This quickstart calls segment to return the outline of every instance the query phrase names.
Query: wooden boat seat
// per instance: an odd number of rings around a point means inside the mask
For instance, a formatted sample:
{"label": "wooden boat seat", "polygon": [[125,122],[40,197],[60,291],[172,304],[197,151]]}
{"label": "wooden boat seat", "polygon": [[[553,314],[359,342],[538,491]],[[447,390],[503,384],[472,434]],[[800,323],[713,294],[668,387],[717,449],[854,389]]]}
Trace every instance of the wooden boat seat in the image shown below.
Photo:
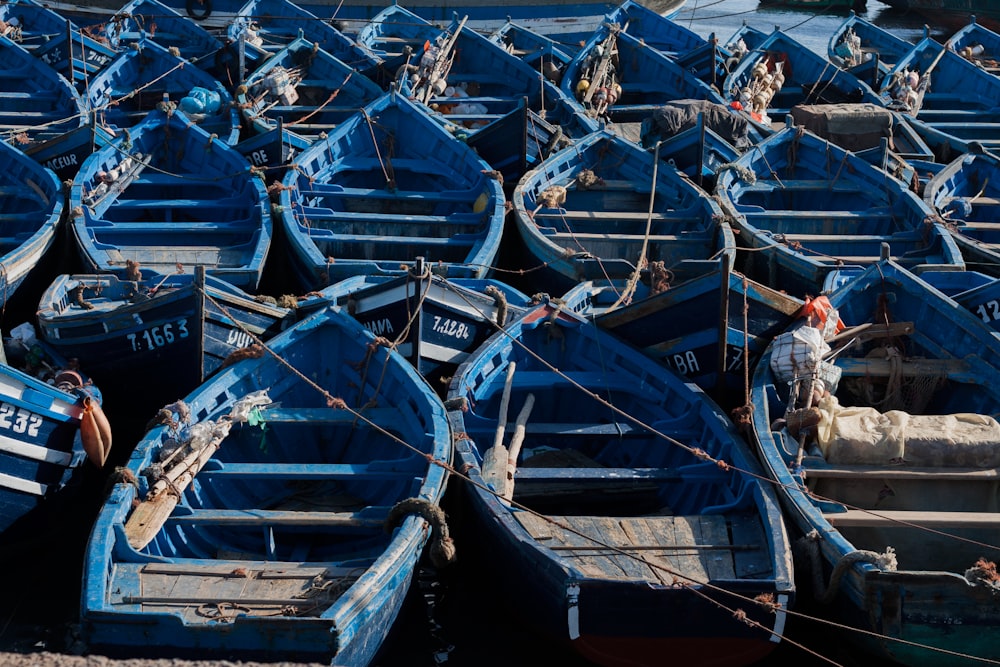
{"label": "wooden boat seat", "polygon": [[959,233],[965,232],[990,231],[1000,230],[1000,221],[995,222],[964,222],[955,229]]}
{"label": "wooden boat seat", "polygon": [[320,423],[329,424],[349,424],[357,422],[360,426],[371,422],[380,427],[390,430],[405,420],[405,416],[399,408],[368,408],[358,412],[365,417],[362,419],[353,411],[336,408],[318,407],[316,408],[272,408],[262,411],[261,415],[265,422],[272,424],[277,423],[296,423],[304,425]]}
{"label": "wooden boat seat", "polygon": [[545,234],[554,239],[573,239],[584,242],[592,241],[619,241],[625,238],[632,238],[638,240],[646,238],[653,243],[662,243],[674,245],[688,244],[705,245],[715,241],[711,238],[704,235],[697,236],[689,235],[650,234],[648,237],[641,233],[630,234],[622,233],[612,233],[598,234],[578,232],[558,232],[553,230],[553,232]]}
{"label": "wooden boat seat", "polygon": [[[335,171],[375,171],[384,179],[383,170],[386,158],[350,156],[341,159],[335,160],[327,170],[331,173]],[[428,175],[434,175],[453,180],[455,176],[451,173],[446,173],[440,170],[435,170],[433,161],[424,160],[413,158],[393,158],[391,161],[394,171],[398,173],[402,170]]]}
{"label": "wooden boat seat", "polygon": [[859,465],[841,466],[811,463],[805,467],[806,479],[869,479],[877,481],[884,480],[973,481],[995,481],[1000,479],[1000,470],[993,468],[943,467],[931,467],[880,465]]}
{"label": "wooden boat seat", "polygon": [[[813,211],[806,213],[796,210],[766,209],[758,206],[742,205],[737,208],[749,221],[757,218],[786,220],[800,220],[804,223],[814,224],[818,220],[843,220],[847,221],[856,220],[863,221],[867,227],[876,222],[892,222],[892,217],[889,213],[881,214],[874,214],[867,211],[856,211],[834,210]],[[837,234],[837,230],[830,233]]]}
{"label": "wooden boat seat", "polygon": [[[902,362],[902,376],[914,376],[947,377],[953,379],[970,373],[969,363],[963,359],[910,359]],[[868,376],[889,377],[893,371],[888,360],[884,359],[871,358],[839,357],[836,361],[836,365],[841,368],[843,377],[854,376],[864,377]]]}
{"label": "wooden boat seat", "polygon": [[517,468],[515,472],[515,483],[528,482],[543,482],[561,481],[579,483],[590,483],[633,481],[641,482],[646,481],[660,482],[671,481],[680,481],[684,478],[677,469],[663,468],[630,468],[584,467],[554,468],[542,467],[522,467]]}
{"label": "wooden boat seat", "polygon": [[238,223],[200,222],[184,222],[166,221],[160,222],[138,221],[118,222],[110,226],[93,229],[95,234],[106,238],[110,235],[120,234],[148,236],[166,233],[175,234],[179,233],[208,235],[213,234],[248,235],[254,233],[256,229]]}
{"label": "wooden boat seat", "polygon": [[244,209],[248,207],[249,200],[244,198],[232,198],[219,200],[211,199],[115,199],[114,208],[119,209],[135,208],[140,209],[216,209],[232,211],[234,207],[238,209]]}
{"label": "wooden boat seat", "polygon": [[0,126],[3,129],[20,129],[29,128],[36,125],[41,125],[49,121],[63,123],[67,122],[66,115],[66,110],[59,109],[53,110],[27,110],[19,109],[15,111],[9,110],[0,110],[0,118],[8,118],[13,121],[16,120],[19,122],[5,123]]}
{"label": "wooden boat seat", "polygon": [[619,436],[640,435],[647,435],[647,431],[631,423],[625,422],[591,424],[556,422],[558,423],[534,423],[528,422],[525,426],[525,433],[532,435],[580,435],[584,436],[599,435],[614,435]]}
{"label": "wooden boat seat", "polygon": [[[310,112],[319,111],[324,114],[335,112],[341,115],[347,115],[353,113],[357,110],[356,107],[348,107],[330,104],[310,105],[296,105],[277,105],[268,107],[264,115],[271,117],[280,114],[296,115],[301,117]],[[256,117],[260,117],[259,113]]]}
{"label": "wooden boat seat", "polygon": [[834,526],[840,529],[847,528],[885,528],[892,527],[909,528],[898,522],[904,522],[925,528],[931,528],[942,530],[965,528],[993,529],[1000,528],[1000,513],[978,512],[916,511],[894,510],[890,511],[872,510],[871,512],[863,510],[848,510],[844,512],[825,513],[824,517]]}
{"label": "wooden boat seat", "polygon": [[371,506],[355,512],[290,511],[270,510],[240,510],[192,509],[180,507],[167,519],[167,524],[188,524],[234,526],[281,526],[377,528],[382,529],[390,508],[386,506]]}
{"label": "wooden boat seat", "polygon": [[388,190],[384,188],[368,188],[346,187],[333,184],[313,184],[307,189],[299,189],[299,194],[303,197],[324,196],[350,198],[369,198],[395,200],[400,199],[417,199],[423,201],[467,202],[471,205],[483,190],[483,188],[477,188],[469,190],[429,191]]}
{"label": "wooden boat seat", "polygon": [[885,241],[892,235],[878,234],[840,234],[836,233],[826,234],[812,234],[782,233],[781,235],[786,242],[800,242],[805,244],[817,242],[825,242],[834,241],[838,244],[843,243],[873,243],[877,244]]}
{"label": "wooden boat seat", "polygon": [[453,246],[470,246],[481,240],[481,236],[467,235],[455,235],[447,237],[405,236],[393,236],[375,235],[367,236],[345,235],[336,235],[336,238],[325,237],[321,240],[327,241],[333,240],[339,243],[348,244],[370,243],[377,242],[379,246],[396,245],[403,245],[438,246],[442,247]]}
{"label": "wooden boat seat", "polygon": [[454,213],[447,215],[407,215],[392,213],[358,213],[320,209],[306,208],[301,215],[297,216],[298,222],[304,226],[311,227],[310,234],[317,237],[328,236],[337,236],[340,228],[366,223],[383,222],[396,228],[412,231],[416,234],[442,232],[442,226],[447,226],[450,233],[461,231],[462,226],[467,226],[466,232],[472,233],[481,230],[484,222],[484,213]]}
{"label": "wooden boat seat", "polygon": [[748,192],[770,192],[776,189],[785,190],[811,190],[840,192],[863,193],[856,182],[848,180],[832,182],[824,179],[781,179],[780,184],[776,181],[764,179],[751,184],[742,184],[739,191],[743,193]]}
{"label": "wooden boat seat", "polygon": [[411,470],[397,470],[385,467],[384,462],[380,464],[329,464],[307,463],[292,464],[260,463],[222,463],[213,459],[199,472],[199,476],[210,477],[232,477],[256,479],[329,480],[408,480],[426,473],[426,464],[423,468],[410,466]]}
{"label": "wooden boat seat", "polygon": [[0,91],[0,99],[8,100],[13,100],[22,99],[32,101],[54,101],[66,97],[65,95],[61,95],[56,91],[48,91],[31,92],[25,91]]}
{"label": "wooden boat seat", "polygon": [[534,215],[534,219],[537,225],[541,221],[552,220],[556,222],[564,220],[573,221],[600,221],[619,220],[644,222],[648,220],[659,221],[698,223],[700,219],[677,212],[659,213],[654,212],[651,216],[648,212],[632,211],[566,210],[568,211],[557,213],[539,212]]}

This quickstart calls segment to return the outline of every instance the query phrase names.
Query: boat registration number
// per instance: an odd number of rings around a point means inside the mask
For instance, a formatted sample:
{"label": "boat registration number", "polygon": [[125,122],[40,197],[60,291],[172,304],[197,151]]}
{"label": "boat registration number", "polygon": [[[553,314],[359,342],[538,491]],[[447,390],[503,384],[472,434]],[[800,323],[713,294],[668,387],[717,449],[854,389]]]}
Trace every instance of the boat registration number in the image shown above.
{"label": "boat registration number", "polygon": [[974,312],[979,315],[984,322],[987,323],[1000,320],[1000,303],[996,300],[991,300],[977,306]]}
{"label": "boat registration number", "polygon": [[157,326],[138,332],[127,334],[126,338],[130,344],[133,352],[153,350],[164,347],[189,336],[186,319],[181,319],[174,322],[169,322],[161,326]]}
{"label": "boat registration number", "polygon": [[433,320],[432,329],[435,332],[443,335],[465,340],[470,339],[470,331],[466,324],[447,318],[439,316],[434,316]]}
{"label": "boat registration number", "polygon": [[[687,376],[703,373],[703,367],[713,368],[717,367],[715,363],[706,365],[699,360],[699,350],[687,350],[682,352],[671,354],[664,358],[668,365],[680,375]],[[743,350],[739,347],[727,345],[725,372],[734,372],[742,368],[744,360],[743,355]]]}
{"label": "boat registration number", "polygon": [[0,403],[0,429],[13,432],[19,434],[26,434],[31,437],[38,437],[42,421],[42,417],[29,411],[5,402]]}

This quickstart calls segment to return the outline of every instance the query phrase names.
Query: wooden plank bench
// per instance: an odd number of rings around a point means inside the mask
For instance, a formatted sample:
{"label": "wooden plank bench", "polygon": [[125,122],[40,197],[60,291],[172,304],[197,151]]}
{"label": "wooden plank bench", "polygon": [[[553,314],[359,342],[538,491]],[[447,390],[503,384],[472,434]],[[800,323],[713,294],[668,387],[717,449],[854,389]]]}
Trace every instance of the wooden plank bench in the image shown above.
{"label": "wooden plank bench", "polygon": [[906,511],[902,510],[882,511],[849,510],[845,512],[829,513],[823,515],[836,528],[883,528],[895,526],[907,528],[902,522],[913,524],[922,528],[932,528],[941,530],[965,528],[995,529],[1000,527],[1000,513],[990,512]]}
{"label": "wooden plank bench", "polygon": [[179,508],[167,520],[167,524],[187,524],[233,526],[296,526],[335,527],[382,528],[389,511],[389,507],[371,506],[356,512],[288,511],[274,510],[210,510],[206,509],[186,510]]}
{"label": "wooden plank bench", "polygon": [[[902,375],[909,376],[948,377],[967,374],[971,371],[968,362],[963,359],[913,359],[901,361]],[[843,376],[871,376],[888,377],[893,371],[892,366],[887,359],[869,358],[839,357],[835,364],[841,368]]]}
{"label": "wooden plank bench", "polygon": [[483,188],[479,188],[463,190],[427,191],[390,190],[383,188],[369,188],[347,187],[331,184],[314,183],[308,188],[299,188],[298,192],[302,197],[325,196],[342,198],[387,199],[393,200],[400,199],[413,199],[424,201],[467,202],[471,204],[483,192]]}
{"label": "wooden plank bench", "polygon": [[877,481],[886,480],[966,481],[995,481],[1000,479],[1000,469],[994,468],[896,466],[888,465],[856,465],[844,466],[809,463],[805,468],[806,479],[856,479]]}
{"label": "wooden plank bench", "polygon": [[668,468],[623,468],[595,467],[574,467],[568,468],[528,467],[520,466],[515,473],[515,485],[522,482],[561,481],[583,483],[626,482],[672,482],[679,481],[683,478],[679,470]]}
{"label": "wooden plank bench", "polygon": [[695,224],[699,227],[706,225],[704,218],[688,215],[684,212],[655,213],[651,215],[644,211],[609,211],[587,210],[568,210],[556,213],[542,212],[535,213],[534,217],[535,221],[551,219],[557,221],[565,220],[572,221],[599,221],[620,220],[645,222],[650,219],[655,222],[664,221],[675,223]]}
{"label": "wooden plank bench", "polygon": [[453,246],[470,247],[480,239],[475,235],[455,235],[444,237],[438,236],[434,237],[422,236],[390,236],[374,234],[364,236],[353,234],[334,234],[326,230],[319,230],[327,233],[319,234],[310,233],[310,237],[323,242],[334,242],[349,245],[354,245],[374,243],[380,246],[418,245],[422,247],[448,247]]}
{"label": "wooden plank bench", "polygon": [[312,480],[406,480],[421,476],[425,473],[426,469],[397,470],[389,468],[384,465],[356,464],[328,464],[310,463],[288,464],[262,463],[222,463],[212,460],[198,473],[200,477],[233,477],[253,479]]}
{"label": "wooden plank bench", "polygon": [[[385,213],[359,213],[307,207],[295,213],[298,219],[306,221],[318,221],[351,224],[359,224],[363,223],[367,226],[374,222],[381,222],[410,225],[426,224],[431,225],[428,230],[439,229],[441,225],[481,224],[485,218],[485,213],[454,213],[447,215],[432,215]],[[325,230],[333,233],[332,229]]]}
{"label": "wooden plank bench", "polygon": [[406,417],[399,408],[392,407],[382,408],[368,408],[356,411],[334,408],[318,407],[316,408],[271,408],[260,412],[261,416],[266,423],[273,424],[279,423],[292,424],[352,424],[365,425],[370,422],[382,428],[389,429],[398,429],[399,425],[405,422]]}

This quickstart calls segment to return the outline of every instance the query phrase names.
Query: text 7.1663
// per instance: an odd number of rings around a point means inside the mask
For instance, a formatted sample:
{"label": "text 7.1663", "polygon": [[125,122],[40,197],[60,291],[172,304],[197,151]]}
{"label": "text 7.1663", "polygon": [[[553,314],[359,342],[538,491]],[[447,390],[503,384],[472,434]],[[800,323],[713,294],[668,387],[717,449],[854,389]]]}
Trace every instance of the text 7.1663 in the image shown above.
{"label": "text 7.1663", "polygon": [[157,326],[138,332],[126,334],[131,347],[132,351],[154,350],[188,337],[189,333],[186,319],[182,319],[175,322],[167,323],[161,326]]}

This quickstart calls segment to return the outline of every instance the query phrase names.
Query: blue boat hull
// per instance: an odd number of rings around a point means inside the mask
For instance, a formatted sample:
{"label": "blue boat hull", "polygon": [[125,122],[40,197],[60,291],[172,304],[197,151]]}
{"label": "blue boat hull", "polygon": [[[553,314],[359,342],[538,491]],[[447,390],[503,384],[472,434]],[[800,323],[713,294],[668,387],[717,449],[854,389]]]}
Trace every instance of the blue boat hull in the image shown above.
{"label": "blue boat hull", "polygon": [[[377,348],[373,337],[338,308],[323,308],[270,342],[271,353],[230,366],[183,399],[163,410],[172,417],[161,421],[136,447],[127,465],[139,484],[118,483],[102,507],[88,543],[81,604],[83,636],[91,649],[111,654],[189,656],[220,658],[309,660],[360,667],[370,664],[397,617],[423,549],[432,537],[429,512],[442,498],[450,456],[450,438],[442,404],[410,365],[393,352]],[[198,425],[217,433],[174,507],[163,483],[149,467],[180,441],[185,443]],[[165,502],[171,514],[147,525],[146,509]]]}
{"label": "blue boat hull", "polygon": [[[786,426],[794,422],[788,410],[789,383],[776,376],[772,362],[776,345],[763,356],[753,379],[753,432],[768,473],[774,480],[793,535],[806,536],[797,566],[827,616],[861,632],[845,632],[846,641],[879,657],[905,664],[968,664],[965,655],[997,660],[995,636],[998,601],[981,544],[995,544],[999,537],[992,497],[997,470],[985,458],[997,442],[954,438],[945,433],[946,416],[996,415],[998,399],[995,379],[1000,358],[1000,346],[994,332],[939,291],[891,261],[883,260],[833,291],[828,298],[848,328],[839,341],[856,340],[832,358],[842,375],[832,390],[844,414],[825,397],[817,404],[822,413],[865,416],[872,407],[877,411],[858,429],[820,421],[819,432],[834,435],[828,446],[806,433],[798,436]],[[907,416],[901,440],[886,440],[878,435],[892,415]],[[895,374],[878,365],[887,348],[899,351]],[[841,450],[842,444],[856,441],[862,444]],[[919,432],[918,419],[930,420]],[[905,449],[894,452],[892,441]]]}
{"label": "blue boat hull", "polygon": [[[448,401],[459,459],[470,478],[463,488],[469,521],[499,594],[523,621],[599,665],[658,665],[666,654],[681,661],[731,665],[749,664],[764,657],[776,646],[794,590],[790,577],[790,551],[771,489],[738,471],[754,471],[756,463],[722,413],[703,393],[625,344],[553,303],[535,308],[487,341],[453,376]],[[690,456],[689,445],[726,459],[735,475],[724,473],[713,463]],[[746,561],[729,555],[734,544],[753,544]],[[760,594],[779,605],[767,611],[749,600]],[[750,625],[732,619],[735,606],[754,620]],[[519,415],[509,427],[504,411]],[[514,444],[523,434],[524,450]],[[504,432],[513,432],[507,449]],[[720,557],[705,557],[716,548]]]}

